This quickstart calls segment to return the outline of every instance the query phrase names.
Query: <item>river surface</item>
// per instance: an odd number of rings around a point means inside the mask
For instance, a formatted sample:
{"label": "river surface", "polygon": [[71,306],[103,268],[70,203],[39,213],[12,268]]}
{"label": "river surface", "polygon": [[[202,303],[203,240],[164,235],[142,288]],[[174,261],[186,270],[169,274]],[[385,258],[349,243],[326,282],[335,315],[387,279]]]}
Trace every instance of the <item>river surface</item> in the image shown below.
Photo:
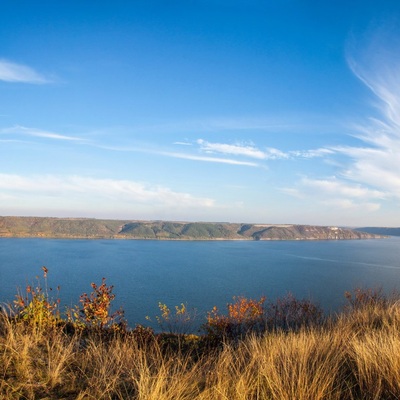
{"label": "river surface", "polygon": [[54,289],[51,294],[61,299],[63,305],[78,304],[80,294],[91,291],[90,282],[100,284],[103,276],[108,284],[114,284],[115,304],[123,307],[128,324],[133,327],[138,323],[149,325],[146,316],[154,317],[159,314],[158,303],[162,302],[171,307],[185,303],[189,309],[196,309],[201,316],[216,305],[223,310],[233,297],[243,295],[254,299],[264,295],[273,300],[290,292],[300,298],[309,298],[321,305],[326,311],[338,311],[344,304],[344,292],[359,287],[383,288],[387,292],[400,288],[400,238],[393,237],[389,239],[337,241],[162,241],[140,240],[72,240],[50,239],[0,239],[0,302],[13,302],[18,288],[24,290],[27,284],[36,284],[36,276],[43,278],[42,266],[48,267],[48,286],[55,289],[60,284],[59,296]]}

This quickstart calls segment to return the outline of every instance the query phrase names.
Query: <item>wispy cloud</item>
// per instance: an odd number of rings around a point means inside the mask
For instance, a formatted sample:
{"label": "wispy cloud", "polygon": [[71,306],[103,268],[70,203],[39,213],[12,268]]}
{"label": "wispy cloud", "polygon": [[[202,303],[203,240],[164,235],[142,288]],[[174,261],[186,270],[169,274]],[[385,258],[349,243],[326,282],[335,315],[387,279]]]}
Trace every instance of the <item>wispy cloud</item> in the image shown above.
{"label": "wispy cloud", "polygon": [[0,79],[1,81],[21,83],[40,84],[44,84],[52,82],[36,71],[32,68],[28,66],[8,61],[9,60],[0,59]]}
{"label": "wispy cloud", "polygon": [[16,125],[12,127],[0,129],[0,134],[18,135],[35,137],[52,139],[56,140],[71,141],[83,141],[83,139],[78,137],[71,136],[43,130]]}
{"label": "wispy cloud", "polygon": [[301,186],[310,188],[314,194],[323,194],[332,197],[336,196],[338,197],[366,199],[385,199],[385,193],[378,190],[370,189],[359,184],[345,182],[339,179],[332,177],[333,178],[321,179],[317,179],[303,178],[301,181]]}
{"label": "wispy cloud", "polygon": [[304,159],[323,157],[334,154],[335,153],[334,149],[330,148],[326,147],[328,148],[323,148],[307,150],[296,150],[290,151],[287,153],[290,157],[297,158],[306,158]]}
{"label": "wispy cloud", "polygon": [[385,199],[386,195],[384,192],[366,187],[360,184],[346,181],[334,177],[330,177],[323,179],[311,179],[307,177],[303,177],[294,188],[281,188],[282,192],[294,197],[301,199],[311,199],[320,203],[342,209],[348,209],[353,208],[359,211],[377,211],[380,207],[380,201]]}
{"label": "wispy cloud", "polygon": [[351,162],[342,172],[343,177],[354,182],[359,182],[387,193],[387,197],[391,196],[400,200],[400,151],[396,150],[395,145],[399,143],[394,143],[392,147],[368,148],[343,147],[336,149],[342,154],[351,158]]}
{"label": "wispy cloud", "polygon": [[168,152],[153,152],[155,153],[169,157],[184,159],[188,160],[205,162],[212,163],[216,163],[234,165],[254,167],[259,167],[260,165],[256,163],[247,161],[242,161],[233,159],[213,157],[202,156],[191,154],[184,153]]}
{"label": "wispy cloud", "polygon": [[376,39],[370,47],[362,62],[358,63],[350,59],[349,63],[355,75],[367,85],[375,96],[374,105],[379,113],[379,117],[371,118],[364,123],[356,125],[356,136],[363,142],[363,146],[355,147],[340,147],[335,150],[351,159],[350,164],[343,174],[348,179],[368,185],[384,191],[388,194],[400,200],[400,71],[400,58],[396,48],[393,52],[388,49],[388,42]]}
{"label": "wispy cloud", "polygon": [[192,143],[188,142],[187,142],[178,141],[173,143],[174,145],[187,146],[192,146]]}
{"label": "wispy cloud", "polygon": [[0,174],[0,189],[7,194],[17,193],[22,194],[29,194],[30,197],[47,197],[63,199],[78,200],[88,204],[94,201],[99,202],[103,201],[110,202],[111,199],[114,205],[119,204],[129,204],[133,207],[136,203],[147,204],[150,206],[181,207],[189,208],[204,207],[209,208],[214,206],[214,200],[209,198],[204,198],[196,197],[188,193],[176,192],[168,188],[161,186],[154,186],[143,183],[127,180],[102,179],[78,176],[39,175],[27,176],[8,174]]}
{"label": "wispy cloud", "polygon": [[128,152],[134,152],[143,153],[186,160],[203,162],[212,163],[234,165],[240,166],[255,167],[260,167],[260,164],[254,162],[248,161],[238,160],[231,158],[222,158],[218,157],[204,156],[196,154],[184,152],[176,152],[161,150],[157,150],[149,148],[140,147],[120,146],[111,146],[99,145],[95,144],[95,146],[101,148],[113,151]]}
{"label": "wispy cloud", "polygon": [[218,143],[211,143],[202,139],[198,139],[197,142],[200,146],[201,151],[208,153],[219,153],[233,155],[244,156],[252,158],[261,159],[265,159],[265,153],[251,145],[237,145]]}
{"label": "wispy cloud", "polygon": [[388,44],[378,40],[373,40],[366,53],[358,62],[349,57],[349,65],[354,74],[370,89],[374,96],[373,105],[378,112],[374,117],[366,118],[363,123],[358,122],[352,126],[353,136],[359,140],[359,145],[347,146],[334,146],[317,151],[323,153],[328,151],[331,157],[341,159],[335,164],[337,177],[301,178],[294,187],[282,189],[288,195],[320,202],[334,207],[370,211],[377,211],[384,202],[391,201],[399,203],[400,197],[400,59],[397,55],[397,47],[393,52],[387,49]]}
{"label": "wispy cloud", "polygon": [[257,148],[253,143],[249,144],[236,144],[214,143],[198,138],[197,143],[200,147],[200,151],[211,154],[215,153],[252,158],[260,160],[281,160],[299,158],[309,158],[322,157],[335,152],[331,149],[325,148],[310,150],[293,150],[285,152],[275,148],[269,147],[262,149]]}

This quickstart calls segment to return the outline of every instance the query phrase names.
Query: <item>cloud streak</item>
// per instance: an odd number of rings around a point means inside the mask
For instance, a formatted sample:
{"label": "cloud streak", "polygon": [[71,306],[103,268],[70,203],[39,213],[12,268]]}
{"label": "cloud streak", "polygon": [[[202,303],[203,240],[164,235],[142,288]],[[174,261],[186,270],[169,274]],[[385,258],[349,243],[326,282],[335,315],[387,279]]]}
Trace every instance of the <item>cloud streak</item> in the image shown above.
{"label": "cloud streak", "polygon": [[325,148],[310,150],[294,150],[285,152],[272,147],[268,147],[263,150],[256,147],[252,144],[236,144],[212,143],[202,139],[198,139],[196,143],[200,146],[200,151],[211,154],[218,153],[227,155],[251,158],[262,160],[286,160],[298,158],[310,158],[321,157],[335,153],[332,149]]}
{"label": "cloud streak", "polygon": [[50,139],[66,141],[83,141],[83,139],[78,137],[70,136],[38,129],[32,128],[17,125],[9,128],[4,128],[0,130],[0,134],[17,135],[27,136]]}
{"label": "cloud streak", "polygon": [[80,201],[90,203],[94,200],[104,202],[108,202],[112,201],[116,204],[129,204],[133,206],[139,203],[154,206],[194,208],[200,207],[211,208],[214,206],[214,200],[209,198],[195,197],[188,193],[176,192],[168,188],[161,186],[154,186],[143,183],[127,180],[102,179],[78,176],[39,175],[31,176],[27,176],[8,174],[0,174],[0,189],[4,195],[9,195],[20,196],[27,195],[34,197],[47,197]]}
{"label": "cloud streak", "polygon": [[[133,152],[149,154],[179,159],[212,163],[234,165],[240,166],[255,167],[260,167],[260,164],[254,162],[248,161],[243,161],[230,158],[224,158],[205,156],[200,155],[191,153],[177,152],[149,149],[137,147],[122,146],[111,146],[99,145],[95,144],[95,146],[101,148],[112,151],[129,152]],[[175,143],[173,144],[181,145],[181,143]],[[187,146],[185,142],[185,147]]]}
{"label": "cloud streak", "polygon": [[243,161],[232,159],[213,157],[202,156],[191,154],[184,153],[168,152],[153,152],[156,154],[162,155],[164,156],[182,159],[212,163],[226,164],[233,165],[241,166],[256,167],[261,166],[257,163],[247,161]]}
{"label": "cloud streak", "polygon": [[208,153],[219,153],[232,155],[243,156],[258,159],[265,159],[265,153],[261,151],[253,146],[247,145],[235,145],[219,143],[211,143],[206,141],[202,139],[198,139],[197,142],[200,146],[201,151]]}
{"label": "cloud streak", "polygon": [[[396,56],[397,51],[390,51],[377,40],[375,45],[369,49],[369,61],[368,66],[349,60],[353,72],[372,92],[375,96],[375,106],[381,116],[377,118],[371,118],[365,123],[356,126],[357,131],[356,136],[365,144],[361,147],[339,147],[335,149],[338,153],[345,155],[351,159],[350,166],[344,171],[343,176],[348,179],[368,185],[384,191],[390,196],[400,200],[400,76],[400,58]],[[376,45],[382,46],[376,49]]]}
{"label": "cloud streak", "polygon": [[[16,125],[11,127],[0,129],[0,135],[11,136],[6,139],[0,139],[3,142],[17,142],[15,136],[23,136],[27,137],[48,139],[57,141],[72,142],[89,145],[95,147],[111,151],[144,153],[192,161],[250,167],[266,168],[266,165],[260,162],[271,160],[286,160],[302,158],[307,159],[318,157],[323,157],[333,153],[332,150],[325,148],[310,150],[295,150],[285,152],[275,148],[269,147],[263,149],[257,148],[254,144],[222,143],[213,143],[200,138],[193,142],[185,141],[175,141],[172,144],[186,150],[177,152],[140,146],[120,145],[110,145],[104,144],[94,141],[89,141],[82,137],[73,136],[35,128],[27,127],[20,125]],[[221,155],[225,157],[216,156]]]}
{"label": "cloud streak", "polygon": [[359,199],[385,199],[385,193],[378,190],[370,189],[359,184],[353,184],[344,182],[334,177],[333,178],[321,179],[315,179],[303,178],[301,181],[301,185],[310,188],[316,194],[323,194],[332,197]]}
{"label": "cloud streak", "polygon": [[40,74],[30,67],[25,65],[19,64],[2,59],[0,59],[0,80],[2,81],[16,83],[44,84],[52,82]]}
{"label": "cloud streak", "polygon": [[362,81],[371,91],[374,97],[373,105],[377,114],[351,127],[354,137],[359,140],[359,145],[349,146],[332,146],[328,148],[319,150],[321,155],[328,154],[333,158],[341,160],[335,163],[336,170],[336,177],[303,177],[292,187],[281,189],[288,195],[309,201],[316,201],[337,209],[348,209],[369,212],[378,211],[383,205],[400,204],[400,58],[396,48],[392,52],[387,47],[387,42],[375,38],[365,54],[357,61],[353,58],[348,58],[349,66],[356,77]]}
{"label": "cloud streak", "polygon": [[368,212],[380,210],[380,201],[386,199],[386,194],[382,191],[371,189],[360,184],[344,181],[335,177],[319,179],[311,179],[307,177],[303,177],[297,184],[295,188],[284,188],[280,190],[285,193],[296,198],[306,200],[311,199],[327,206],[339,209],[356,209],[359,211],[366,211]]}

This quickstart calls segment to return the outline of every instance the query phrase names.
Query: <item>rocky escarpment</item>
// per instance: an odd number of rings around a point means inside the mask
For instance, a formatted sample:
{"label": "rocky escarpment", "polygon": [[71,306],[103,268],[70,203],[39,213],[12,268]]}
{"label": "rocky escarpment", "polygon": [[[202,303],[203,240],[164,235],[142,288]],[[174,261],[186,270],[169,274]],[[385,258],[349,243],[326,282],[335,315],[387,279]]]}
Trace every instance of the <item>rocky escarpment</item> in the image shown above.
{"label": "rocky escarpment", "polygon": [[300,225],[251,224],[188,222],[145,221],[104,220],[96,219],[74,218],[15,217],[0,217],[0,237],[32,237],[55,238],[92,238],[137,239],[182,240],[332,240],[381,238],[382,236],[350,229],[335,227]]}

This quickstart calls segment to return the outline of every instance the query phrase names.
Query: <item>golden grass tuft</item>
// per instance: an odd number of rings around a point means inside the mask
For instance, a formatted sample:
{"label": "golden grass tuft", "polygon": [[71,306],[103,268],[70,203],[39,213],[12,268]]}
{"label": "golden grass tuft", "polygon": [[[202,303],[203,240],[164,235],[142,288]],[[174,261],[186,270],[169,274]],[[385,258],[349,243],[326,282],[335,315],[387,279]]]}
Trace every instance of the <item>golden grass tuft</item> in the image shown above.
{"label": "golden grass tuft", "polygon": [[46,328],[15,319],[4,313],[0,314],[0,399],[84,399],[185,400],[256,400],[261,399],[296,400],[400,399],[400,304],[394,299],[389,301],[361,304],[349,309],[321,325],[289,331],[277,330],[258,335],[250,335],[242,339],[215,344],[206,341],[207,337],[176,337],[179,346],[170,345],[174,335],[165,336],[159,335],[144,341],[129,332],[67,330],[64,324]]}

